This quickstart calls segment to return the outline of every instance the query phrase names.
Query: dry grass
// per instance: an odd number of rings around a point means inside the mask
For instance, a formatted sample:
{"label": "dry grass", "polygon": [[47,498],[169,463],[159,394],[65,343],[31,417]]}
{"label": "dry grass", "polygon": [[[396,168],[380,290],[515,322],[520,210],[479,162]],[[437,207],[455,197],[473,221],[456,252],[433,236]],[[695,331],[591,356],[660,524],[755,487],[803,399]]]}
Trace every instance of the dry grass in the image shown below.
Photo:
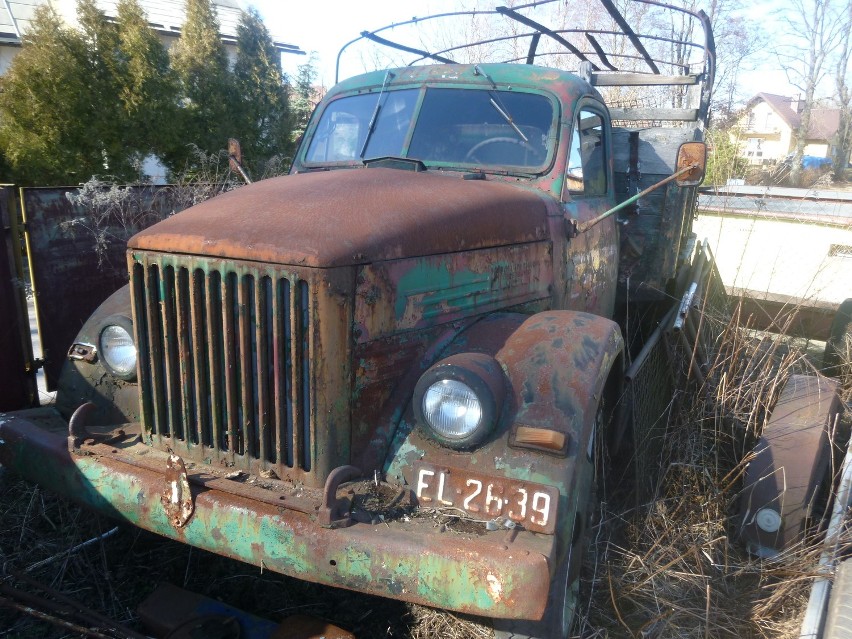
{"label": "dry grass", "polygon": [[[360,637],[415,637],[411,629],[416,623],[408,607],[401,603],[324,587],[285,577],[168,540],[128,525],[120,525],[116,533],[73,554],[62,555],[62,551],[114,529],[116,522],[92,513],[7,473],[0,475],[0,502],[2,509],[0,536],[0,560],[2,564],[2,583],[24,590],[35,590],[14,575],[23,573],[136,630],[143,631],[136,613],[136,606],[163,581],[227,603],[270,620],[278,621],[297,613],[310,614],[325,618],[354,631]],[[19,639],[54,639],[79,636],[45,622],[0,607],[0,637]],[[26,570],[43,560],[56,557],[53,561],[32,571]]]}
{"label": "dry grass", "polygon": [[848,405],[852,405],[852,333],[846,333],[843,338],[843,342],[838,350],[841,354],[841,358],[842,362],[838,376],[843,385],[843,401]]}
{"label": "dry grass", "polygon": [[636,506],[617,494],[603,506],[601,521],[591,554],[585,582],[587,612],[582,635],[592,637],[692,637],[699,639],[714,637],[797,637],[822,547],[819,531],[801,545],[770,561],[750,557],[738,542],[733,517],[749,452],[768,418],[772,406],[789,374],[814,370],[802,353],[788,347],[784,339],[761,336],[739,328],[737,318],[722,331],[717,357],[703,384],[687,395],[693,400],[677,412],[670,428],[665,457],[669,462],[653,500]]}
{"label": "dry grass", "polygon": [[[735,509],[747,455],[789,373],[813,370],[805,357],[779,340],[761,337],[739,328],[737,318],[721,331],[717,356],[700,387],[694,381],[678,390],[682,405],[672,418],[663,457],[668,461],[654,497],[640,504],[630,490],[604,482],[600,488],[604,500],[585,566],[578,633],[585,637],[706,638],[715,637],[796,637],[820,551],[819,534],[775,560],[757,560],[745,554],[730,518]],[[92,514],[5,473],[0,478],[0,555],[5,583],[13,583],[12,574],[53,558],[27,574],[112,618],[140,630],[134,607],[163,580],[276,621],[296,613],[313,614],[333,621],[362,638],[377,637],[423,639],[431,636],[458,639],[488,637],[490,632],[465,619],[424,608],[319,586],[287,578],[172,542],[123,524],[116,534],[67,556],[62,551],[110,530],[116,523]],[[51,638],[78,636],[0,608],[0,637]]]}

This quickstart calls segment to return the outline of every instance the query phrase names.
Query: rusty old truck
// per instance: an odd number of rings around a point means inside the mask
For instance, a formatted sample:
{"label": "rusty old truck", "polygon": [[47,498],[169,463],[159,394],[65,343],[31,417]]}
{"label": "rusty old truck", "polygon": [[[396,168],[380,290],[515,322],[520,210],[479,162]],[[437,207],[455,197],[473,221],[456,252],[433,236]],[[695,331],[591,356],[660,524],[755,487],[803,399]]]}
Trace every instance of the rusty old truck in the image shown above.
{"label": "rusty old truck", "polygon": [[[713,43],[707,15],[645,2],[647,33],[633,30],[611,0],[599,0],[600,27],[549,29],[534,12],[549,3],[482,12],[512,25],[513,43],[523,43],[522,59],[468,63],[458,46],[435,52],[395,42],[384,28],[360,38],[425,62],[355,76],[331,88],[312,116],[288,175],[244,186],[170,217],[132,237],[126,251],[130,283],[110,296],[84,325],[68,351],[55,408],[0,414],[0,460],[4,466],[104,513],[174,539],[296,578],[469,614],[492,626],[498,636],[565,637],[570,633],[585,539],[594,502],[597,444],[633,445],[631,410],[622,410],[626,373],[673,296],[679,295],[696,246],[691,231],[714,68]],[[653,16],[672,11],[691,26],[683,37],[670,34],[670,20]]]}

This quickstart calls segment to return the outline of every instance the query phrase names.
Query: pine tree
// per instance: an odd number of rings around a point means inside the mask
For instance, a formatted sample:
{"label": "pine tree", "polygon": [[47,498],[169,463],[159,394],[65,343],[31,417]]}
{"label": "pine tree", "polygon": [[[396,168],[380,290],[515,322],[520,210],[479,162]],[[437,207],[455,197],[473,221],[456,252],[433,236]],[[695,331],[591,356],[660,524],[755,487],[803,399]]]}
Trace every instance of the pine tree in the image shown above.
{"label": "pine tree", "polygon": [[317,98],[314,84],[317,78],[316,55],[312,52],[307,62],[298,67],[295,85],[295,95],[291,105],[292,117],[292,137],[294,144],[304,132],[311,115],[317,103]]}
{"label": "pine tree", "polygon": [[229,70],[226,52],[219,36],[219,25],[214,8],[209,0],[186,0],[186,21],[183,26],[180,40],[174,46],[172,64],[179,80],[182,105],[180,123],[183,133],[178,141],[182,147],[173,151],[172,166],[179,168],[181,158],[190,160],[189,145],[193,144],[208,153],[218,151],[226,146],[228,137],[233,137],[234,95],[232,77]]}
{"label": "pine tree", "polygon": [[289,156],[291,149],[289,107],[289,89],[281,69],[280,55],[275,48],[268,30],[255,9],[242,13],[237,30],[237,55],[233,72],[238,104],[237,117],[239,129],[233,134],[240,139],[246,165],[256,174],[260,173],[266,160],[276,155]]}
{"label": "pine tree", "polygon": [[147,19],[137,0],[120,0],[117,6],[117,64],[118,96],[123,111],[124,127],[124,139],[127,149],[134,155],[137,162],[149,154],[164,156],[171,150],[178,133],[176,125],[177,113],[177,79],[169,64],[168,53],[160,40],[148,24]]}
{"label": "pine tree", "polygon": [[91,100],[89,96],[89,82],[83,66],[86,45],[78,31],[65,27],[48,6],[41,6],[36,10],[27,32],[22,39],[22,49],[13,61],[6,75],[0,79],[0,144],[15,181],[23,185],[72,184],[88,179],[92,173],[103,173],[103,159],[96,143],[86,136],[86,131],[91,115]]}
{"label": "pine tree", "polygon": [[88,82],[84,120],[86,124],[85,129],[79,132],[87,138],[81,141],[83,148],[94,146],[91,152],[101,154],[101,167],[92,173],[108,174],[125,179],[133,179],[135,172],[127,151],[124,138],[127,130],[123,109],[116,97],[119,93],[121,69],[118,54],[118,35],[116,25],[106,20],[104,13],[98,9],[95,0],[77,0],[77,13],[81,36],[85,45],[81,52],[80,65]]}

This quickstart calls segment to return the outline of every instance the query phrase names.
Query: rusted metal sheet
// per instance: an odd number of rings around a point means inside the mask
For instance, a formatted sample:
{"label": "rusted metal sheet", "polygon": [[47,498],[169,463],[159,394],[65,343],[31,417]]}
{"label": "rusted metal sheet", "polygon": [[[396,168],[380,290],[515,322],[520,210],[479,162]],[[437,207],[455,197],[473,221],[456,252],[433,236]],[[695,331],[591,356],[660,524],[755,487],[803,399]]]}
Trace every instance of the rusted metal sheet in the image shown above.
{"label": "rusted metal sheet", "polygon": [[[611,317],[614,310],[618,279],[618,239],[619,233],[614,217],[605,220],[568,241],[564,248],[564,277],[556,280],[554,287],[558,293],[556,307],[592,313],[605,317]],[[570,219],[577,221],[587,220],[607,207],[606,200],[602,198],[567,204]]]}
{"label": "rusted metal sheet", "polygon": [[20,253],[21,247],[16,234],[13,234],[11,221],[14,191],[11,186],[0,186],[0,319],[0,361],[0,411],[21,409],[36,404],[35,387],[33,377],[27,371],[27,350],[24,345],[24,339],[29,336],[29,327],[25,310],[21,300],[22,296],[21,288],[16,285],[19,281],[15,273],[13,251]]}
{"label": "rusted metal sheet", "polygon": [[355,302],[355,317],[358,342],[363,343],[406,331],[421,329],[536,301],[549,298],[553,274],[550,244],[545,241],[529,244],[520,244],[488,249],[383,262],[365,267],[359,272]]}
{"label": "rusted metal sheet", "polygon": [[[90,454],[69,453],[60,418],[55,418],[55,432],[48,432],[42,415],[42,427],[22,413],[0,415],[0,463],[48,488],[109,514],[119,513],[136,525],[171,538],[300,579],[462,612],[500,618],[539,619],[543,614],[549,586],[548,554],[552,551],[551,537],[522,532],[507,536],[505,530],[453,534],[450,539],[435,528],[432,517],[388,517],[378,525],[357,523],[344,528],[324,528],[310,515],[271,503],[274,493],[257,486],[243,485],[243,496],[215,488],[192,486],[196,512],[184,527],[173,528],[160,501],[168,454],[152,451],[131,437],[88,446]],[[368,491],[373,482],[365,482],[363,490]]]}
{"label": "rusted metal sheet", "polygon": [[78,331],[87,318],[108,295],[128,281],[124,254],[126,240],[137,231],[167,216],[172,210],[163,190],[156,187],[131,188],[133,203],[127,205],[128,210],[137,212],[116,215],[94,210],[86,211],[72,204],[66,195],[79,190],[70,188],[25,188],[21,190],[31,275],[37,300],[37,307],[45,362],[44,369],[49,389],[55,389],[64,358]]}
{"label": "rusted metal sheet", "polygon": [[313,173],[265,180],[212,199],[135,236],[128,246],[134,248],[293,265],[333,267],[543,240],[547,237],[545,200],[537,194],[497,182],[481,180],[461,180],[455,177],[382,168]]}
{"label": "rusted metal sheet", "polygon": [[[495,316],[482,321],[465,331],[441,354],[442,358],[465,352],[492,353],[507,375],[508,396],[500,427],[492,437],[476,448],[464,453],[465,465],[474,472],[557,486],[563,499],[577,490],[573,482],[594,427],[594,419],[608,373],[619,364],[622,342],[617,325],[609,320],[583,313],[564,311],[550,311],[527,317],[520,315]],[[459,466],[458,453],[436,443],[423,428],[417,428],[409,412],[400,428],[389,456],[388,476],[408,485],[415,486],[414,463],[422,461],[438,466]],[[520,427],[538,428],[566,435],[564,448],[542,455],[538,446],[515,445],[515,432]]]}
{"label": "rusted metal sheet", "polygon": [[[683,250],[692,226],[692,216],[695,204],[695,189],[678,187],[672,184],[646,195],[620,215],[627,222],[621,228],[620,279],[629,285],[628,293],[631,301],[656,301],[665,299],[667,284],[682,265]],[[614,172],[616,200],[621,201],[671,175],[675,169],[678,150],[682,143],[700,139],[701,133],[697,129],[653,127],[642,130],[618,128],[613,130]]]}
{"label": "rusted metal sheet", "polygon": [[761,556],[771,556],[802,540],[814,510],[817,494],[823,482],[831,479],[836,420],[843,409],[837,393],[839,385],[835,379],[793,374],[786,383],[745,472],[744,485],[739,507],[740,532],[750,551]]}

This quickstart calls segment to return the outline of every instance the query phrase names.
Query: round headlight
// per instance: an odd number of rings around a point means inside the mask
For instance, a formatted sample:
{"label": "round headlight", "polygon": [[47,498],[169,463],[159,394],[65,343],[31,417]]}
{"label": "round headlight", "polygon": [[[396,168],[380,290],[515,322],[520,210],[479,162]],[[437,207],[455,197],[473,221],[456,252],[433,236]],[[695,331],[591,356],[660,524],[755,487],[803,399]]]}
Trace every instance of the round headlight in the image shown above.
{"label": "round headlight", "polygon": [[780,514],[775,510],[771,508],[763,508],[758,510],[755,517],[755,523],[760,529],[767,533],[775,533],[780,529],[782,521]]}
{"label": "round headlight", "polygon": [[135,378],[136,374],[137,350],[131,331],[121,325],[108,323],[102,328],[99,338],[99,355],[105,366],[112,374],[120,378],[128,380]]}
{"label": "round headlight", "polygon": [[414,412],[418,422],[426,428],[433,438],[448,446],[460,449],[472,447],[484,441],[497,425],[505,391],[502,370],[496,360],[488,355],[476,353],[463,353],[446,358],[427,370],[417,383],[414,394]]}
{"label": "round headlight", "polygon": [[451,441],[464,441],[481,425],[483,412],[482,404],[473,390],[462,382],[450,379],[443,379],[432,384],[425,392],[422,402],[423,417],[433,430],[441,437]]}

